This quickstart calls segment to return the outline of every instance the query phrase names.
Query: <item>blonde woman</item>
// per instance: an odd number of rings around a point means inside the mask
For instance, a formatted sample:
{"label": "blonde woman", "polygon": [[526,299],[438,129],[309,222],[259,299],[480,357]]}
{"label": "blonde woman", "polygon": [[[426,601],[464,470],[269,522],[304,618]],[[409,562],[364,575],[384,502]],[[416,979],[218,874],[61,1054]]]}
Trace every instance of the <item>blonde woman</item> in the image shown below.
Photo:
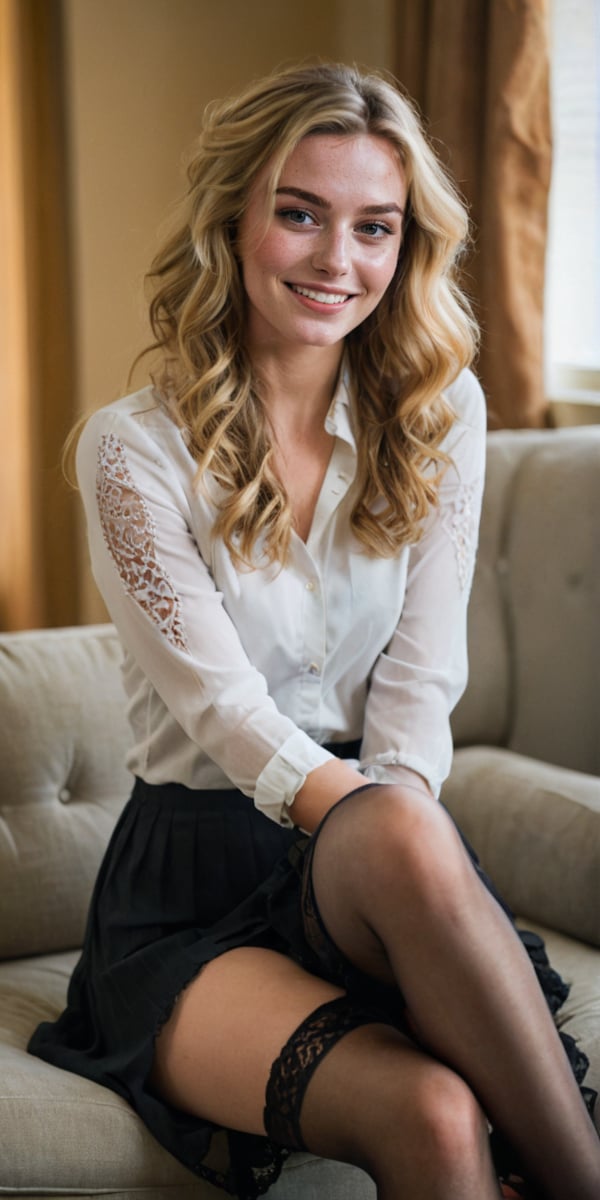
{"label": "blonde woman", "polygon": [[[449,715],[466,681],[465,621],[483,479],[485,426],[482,392],[468,368],[475,351],[476,329],[456,281],[456,259],[468,231],[462,206],[430,148],[410,103],[387,80],[326,64],[282,71],[209,110],[189,171],[189,190],[179,228],[153,263],[151,313],[157,358],[152,385],[101,410],[86,425],[76,453],[95,576],[122,639],[136,785],[110,843],[94,893],[85,945],[61,1019],[36,1031],[32,1051],[115,1089],[128,1099],[158,1139],[190,1169],[245,1200],[266,1192],[294,1147],[359,1165],[374,1178],[380,1200],[492,1200],[511,1182],[549,1200],[597,1200],[600,1184],[599,1144],[526,951],[437,799],[452,758]],[[229,1162],[219,1171],[205,1161],[215,1128],[228,1130]],[[538,974],[560,992],[560,983],[542,963]]]}

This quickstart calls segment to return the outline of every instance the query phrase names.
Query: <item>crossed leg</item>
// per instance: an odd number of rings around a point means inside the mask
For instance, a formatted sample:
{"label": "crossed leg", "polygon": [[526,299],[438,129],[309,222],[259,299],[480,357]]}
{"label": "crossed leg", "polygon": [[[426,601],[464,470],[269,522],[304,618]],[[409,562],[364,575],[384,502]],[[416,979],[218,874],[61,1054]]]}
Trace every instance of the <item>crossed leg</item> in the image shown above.
{"label": "crossed leg", "polygon": [[518,1150],[531,1178],[549,1200],[593,1200],[600,1195],[600,1142],[586,1111],[531,964],[508,918],[480,881],[448,816],[434,800],[416,789],[377,787],[351,795],[331,811],[316,838],[312,868],[314,893],[323,922],[334,943],[358,968],[383,981],[395,981],[402,991],[421,1044],[468,1083],[490,1119]]}
{"label": "crossed leg", "polygon": [[[473,1094],[459,1076],[423,1052],[390,1025],[372,1023],[360,1026],[345,1035],[324,1057],[308,1083],[301,1112],[302,1138],[312,1152],[355,1164],[372,1174],[380,1200],[494,1200],[501,1196],[491,1162],[486,1122]],[[220,1124],[250,1133],[264,1134],[263,1114],[267,1084],[273,1064],[290,1035],[317,1008],[342,994],[339,989],[308,973],[288,958],[268,950],[240,947],[211,962],[180,997],[157,1042],[153,1086],[174,1105]]]}
{"label": "crossed leg", "polygon": [[[316,837],[312,876],[316,900],[330,936],[346,957],[368,975],[400,986],[420,1041],[419,1047],[387,1024],[364,1025],[343,1037],[320,1063],[308,1083],[301,1111],[302,1138],[310,1151],[360,1165],[375,1178],[380,1200],[460,1200],[491,1200],[501,1195],[491,1162],[484,1112],[516,1147],[545,1200],[596,1200],[600,1192],[600,1148],[527,956],[505,915],[480,882],[449,819],[437,803],[423,793],[400,787],[379,787],[353,794],[333,809]],[[209,964],[181,996],[156,1045],[154,1084],[173,1104],[217,1123],[251,1133],[264,1133],[263,1112],[270,1069],[292,1032],[320,1005],[340,995],[340,989],[307,973],[289,959],[266,950],[240,947]]]}

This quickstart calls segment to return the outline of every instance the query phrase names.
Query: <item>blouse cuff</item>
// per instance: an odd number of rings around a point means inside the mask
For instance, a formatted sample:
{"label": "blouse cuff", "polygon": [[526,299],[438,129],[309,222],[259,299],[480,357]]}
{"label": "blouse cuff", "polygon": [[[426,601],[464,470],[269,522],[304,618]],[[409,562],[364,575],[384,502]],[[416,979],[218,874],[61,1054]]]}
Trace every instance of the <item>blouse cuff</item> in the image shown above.
{"label": "blouse cuff", "polygon": [[361,772],[370,782],[389,784],[394,784],[402,781],[402,773],[395,768],[407,769],[413,771],[425,779],[435,799],[439,798],[444,778],[434,772],[431,763],[417,756],[385,753],[377,756],[375,760],[361,766]]}
{"label": "blouse cuff", "polygon": [[314,769],[335,757],[332,753],[316,743],[305,733],[299,730],[288,737],[276,754],[271,758],[257,779],[254,801],[255,807],[269,818],[284,827],[292,828],[294,824],[287,810],[292,805],[297,793],[304,783],[308,774]]}

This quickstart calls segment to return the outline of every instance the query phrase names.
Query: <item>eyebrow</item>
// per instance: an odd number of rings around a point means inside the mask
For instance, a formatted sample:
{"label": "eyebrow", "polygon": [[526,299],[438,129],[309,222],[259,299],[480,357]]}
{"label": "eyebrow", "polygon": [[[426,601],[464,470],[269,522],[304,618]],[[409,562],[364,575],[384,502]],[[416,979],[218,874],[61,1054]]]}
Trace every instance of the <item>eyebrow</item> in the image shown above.
{"label": "eyebrow", "polygon": [[[309,191],[294,187],[283,186],[276,189],[276,195],[285,194],[293,196],[323,208],[327,210],[331,209],[331,203],[325,199]],[[393,212],[397,213],[403,217],[404,211],[399,205],[394,202],[390,202],[385,204],[370,204],[364,207],[359,210],[362,215],[375,214],[385,214]]]}

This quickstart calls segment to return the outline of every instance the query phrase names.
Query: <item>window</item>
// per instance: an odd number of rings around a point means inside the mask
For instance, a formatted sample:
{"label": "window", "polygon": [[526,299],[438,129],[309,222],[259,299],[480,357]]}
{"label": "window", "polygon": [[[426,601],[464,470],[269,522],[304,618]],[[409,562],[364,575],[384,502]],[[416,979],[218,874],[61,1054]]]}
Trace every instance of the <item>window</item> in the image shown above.
{"label": "window", "polygon": [[600,403],[600,0],[551,0],[552,40],[552,66],[551,79],[554,149],[549,219],[546,308],[547,386],[551,397],[565,397],[573,390],[589,393],[587,399]]}

